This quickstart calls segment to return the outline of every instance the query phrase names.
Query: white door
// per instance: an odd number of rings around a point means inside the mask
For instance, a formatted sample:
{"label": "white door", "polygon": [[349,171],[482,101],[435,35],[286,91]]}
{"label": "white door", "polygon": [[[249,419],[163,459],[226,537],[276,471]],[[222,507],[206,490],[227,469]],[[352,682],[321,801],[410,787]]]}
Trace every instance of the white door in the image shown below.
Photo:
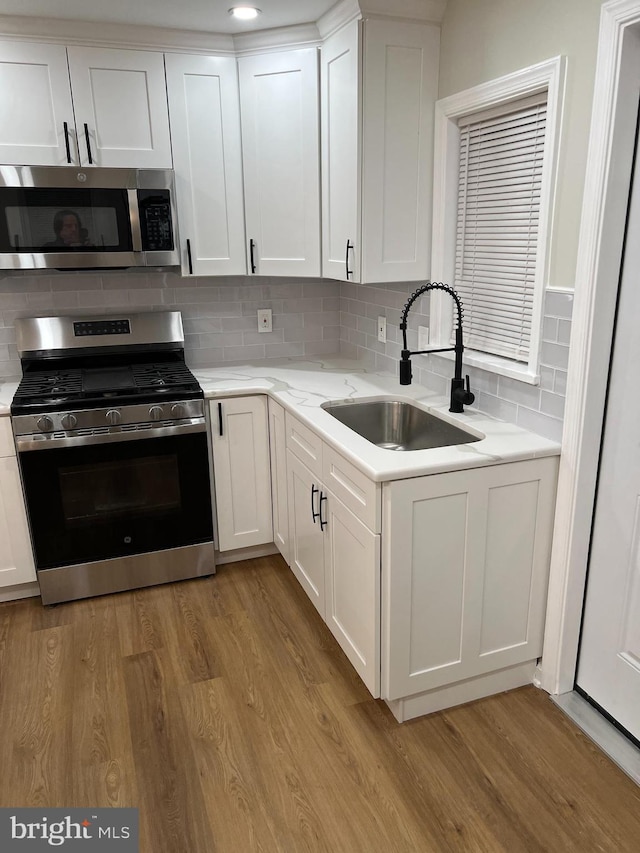
{"label": "white door", "polygon": [[77,164],[78,160],[66,49],[60,45],[17,42],[0,42],[0,162],[4,164],[29,165],[57,165]]}
{"label": "white door", "polygon": [[234,58],[170,54],[165,57],[180,237],[183,275],[246,275],[243,193],[237,66]]}
{"label": "white door", "polygon": [[319,500],[322,487],[320,481],[312,473],[291,451],[287,452],[289,523],[290,547],[290,567],[312,602],[323,618],[325,614],[324,534],[319,523]]}
{"label": "white door", "polygon": [[18,467],[9,418],[3,416],[0,420],[0,587],[36,581],[36,576]]}
{"label": "white door", "polygon": [[326,533],[328,540],[325,546],[325,572],[326,586],[325,621],[356,671],[375,699],[380,696],[380,537],[366,528],[331,492],[323,496],[322,520],[327,522]]}
{"label": "white door", "polygon": [[318,117],[318,54],[315,48],[239,58],[239,70],[247,236],[250,271],[260,275],[295,275],[316,277],[320,275],[320,210]]}
{"label": "white door", "polygon": [[321,91],[322,225],[323,248],[322,273],[325,277],[342,280],[360,281],[360,237],[360,114],[359,63],[361,31],[359,21],[354,21],[324,42],[321,52]]}
{"label": "white door", "polygon": [[640,362],[640,336],[637,329],[637,321],[640,314],[640,241],[636,238],[640,231],[640,178],[636,169],[627,228],[627,237],[621,282],[596,503],[579,661],[576,684],[633,736],[640,740],[640,443],[638,439],[640,404],[636,390],[635,373]]}
{"label": "white door", "polygon": [[69,47],[68,52],[71,84],[82,164],[109,167],[134,168],[172,168],[172,163],[163,55],[155,52],[79,47]]}
{"label": "white door", "polygon": [[259,545],[273,542],[267,406],[267,399],[263,396],[229,398],[211,402],[211,423],[216,506],[218,526],[218,549],[222,551]]}

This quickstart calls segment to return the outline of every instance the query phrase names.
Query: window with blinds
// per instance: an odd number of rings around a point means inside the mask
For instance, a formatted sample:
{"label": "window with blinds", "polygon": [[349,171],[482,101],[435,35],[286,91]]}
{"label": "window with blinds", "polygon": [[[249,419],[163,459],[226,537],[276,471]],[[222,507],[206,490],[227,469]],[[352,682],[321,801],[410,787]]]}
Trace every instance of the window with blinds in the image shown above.
{"label": "window with blinds", "polygon": [[460,153],[455,270],[455,285],[464,305],[465,346],[518,361],[528,361],[531,335],[538,240],[538,227],[546,125],[547,93],[543,92],[511,104],[459,119]]}

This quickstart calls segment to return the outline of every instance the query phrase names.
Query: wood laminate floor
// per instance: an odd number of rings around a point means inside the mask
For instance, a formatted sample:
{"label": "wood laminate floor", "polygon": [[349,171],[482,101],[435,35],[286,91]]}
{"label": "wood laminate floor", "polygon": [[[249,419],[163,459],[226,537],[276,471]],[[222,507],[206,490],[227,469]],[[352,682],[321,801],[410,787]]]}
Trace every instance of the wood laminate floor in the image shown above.
{"label": "wood laminate floor", "polygon": [[0,605],[0,806],[138,806],[143,853],[316,853],[442,853],[446,851],[581,851],[640,851],[640,790],[535,688],[529,687],[398,725],[383,702],[372,700],[281,558],[271,557],[221,567],[217,576],[46,608],[36,599]]}

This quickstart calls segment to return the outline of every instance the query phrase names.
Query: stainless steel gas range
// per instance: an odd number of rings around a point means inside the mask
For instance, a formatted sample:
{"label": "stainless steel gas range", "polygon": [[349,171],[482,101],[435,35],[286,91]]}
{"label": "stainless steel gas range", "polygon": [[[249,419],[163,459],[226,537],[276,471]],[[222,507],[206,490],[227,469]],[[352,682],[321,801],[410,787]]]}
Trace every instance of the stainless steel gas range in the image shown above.
{"label": "stainless steel gas range", "polygon": [[135,313],[128,316],[35,318],[16,320],[17,341],[24,375],[12,402],[11,414],[43,604],[49,604],[210,574],[215,572],[209,462],[203,392],[184,362],[184,339],[180,312]]}

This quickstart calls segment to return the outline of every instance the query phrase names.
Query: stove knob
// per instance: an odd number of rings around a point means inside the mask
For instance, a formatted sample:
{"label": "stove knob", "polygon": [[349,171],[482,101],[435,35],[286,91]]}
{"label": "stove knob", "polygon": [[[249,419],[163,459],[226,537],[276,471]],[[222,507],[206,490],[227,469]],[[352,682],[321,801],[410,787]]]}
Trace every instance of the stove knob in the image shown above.
{"label": "stove knob", "polygon": [[180,418],[184,417],[185,413],[185,408],[184,404],[178,403],[171,406],[171,415],[175,418]]}
{"label": "stove knob", "polygon": [[51,430],[53,426],[53,420],[48,416],[44,415],[39,417],[37,421],[37,426],[39,430],[43,432],[47,432]]}
{"label": "stove knob", "polygon": [[120,411],[116,410],[109,410],[106,414],[106,419],[109,424],[113,426],[119,424],[121,420],[121,415]]}
{"label": "stove knob", "polygon": [[62,416],[61,423],[62,427],[66,430],[71,430],[75,428],[78,424],[77,418],[74,414],[70,413]]}
{"label": "stove knob", "polygon": [[149,410],[149,416],[152,421],[156,421],[160,420],[163,416],[163,410],[161,406],[152,406]]}

